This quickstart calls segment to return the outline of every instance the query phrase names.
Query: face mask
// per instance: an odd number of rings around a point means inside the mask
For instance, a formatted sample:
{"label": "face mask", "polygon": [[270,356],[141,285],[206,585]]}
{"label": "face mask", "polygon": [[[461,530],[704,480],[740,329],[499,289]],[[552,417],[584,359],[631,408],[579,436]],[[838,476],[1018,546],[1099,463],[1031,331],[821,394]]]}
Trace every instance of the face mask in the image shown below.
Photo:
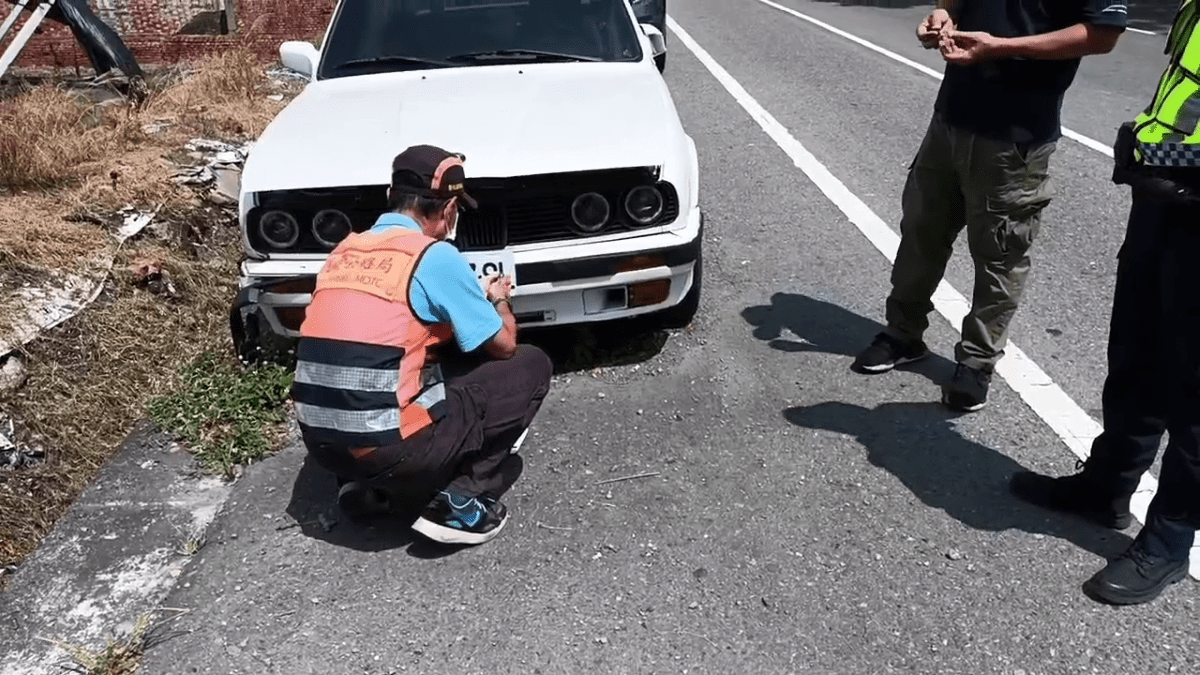
{"label": "face mask", "polygon": [[455,240],[456,236],[459,219],[459,213],[457,209],[455,209],[452,224],[447,234],[447,240]]}

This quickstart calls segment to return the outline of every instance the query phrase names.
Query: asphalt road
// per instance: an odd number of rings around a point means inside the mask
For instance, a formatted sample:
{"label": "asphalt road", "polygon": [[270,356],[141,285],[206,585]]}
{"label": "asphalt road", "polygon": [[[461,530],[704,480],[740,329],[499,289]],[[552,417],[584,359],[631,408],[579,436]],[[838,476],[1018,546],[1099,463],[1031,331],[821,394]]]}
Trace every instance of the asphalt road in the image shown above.
{"label": "asphalt road", "polygon": [[[706,220],[706,279],[700,316],[690,329],[669,334],[620,328],[539,337],[562,355],[591,340],[597,369],[564,366],[524,448],[527,471],[508,498],[512,524],[491,544],[450,553],[413,542],[404,529],[335,523],[333,478],[305,464],[299,447],[250,469],[166,606],[188,610],[146,657],[146,673],[1007,673],[1199,673],[1196,584],[1185,580],[1149,606],[1116,609],[1086,599],[1078,585],[1128,544],[1135,530],[1116,533],[1026,507],[1006,494],[1005,481],[1022,466],[1061,474],[1073,471],[1075,458],[1051,429],[1004,381],[996,381],[989,406],[974,415],[953,415],[938,405],[939,383],[949,375],[957,328],[936,316],[927,341],[940,356],[915,368],[867,378],[847,370],[853,355],[879,330],[890,263],[806,177],[674,34],[666,77],[685,125],[699,146]],[[671,16],[860,199],[895,228],[904,174],[928,121],[938,81],[838,35],[754,0],[671,0]],[[1013,341],[1084,409],[1098,417],[1112,286],[1129,194],[1108,182],[1110,159],[1065,138],[1051,165],[1057,192],[1035,248],[1033,281],[1013,328]],[[1112,55],[1088,59],[1066,103],[1065,125],[1108,145],[1118,124],[1144,105],[1162,65],[1162,36],[1128,33]],[[785,0],[781,3],[939,71],[938,57],[917,46],[912,30],[927,8]],[[970,265],[961,244],[946,278],[960,292],[971,289]],[[1162,10],[1133,4],[1135,26],[1162,30]]]}

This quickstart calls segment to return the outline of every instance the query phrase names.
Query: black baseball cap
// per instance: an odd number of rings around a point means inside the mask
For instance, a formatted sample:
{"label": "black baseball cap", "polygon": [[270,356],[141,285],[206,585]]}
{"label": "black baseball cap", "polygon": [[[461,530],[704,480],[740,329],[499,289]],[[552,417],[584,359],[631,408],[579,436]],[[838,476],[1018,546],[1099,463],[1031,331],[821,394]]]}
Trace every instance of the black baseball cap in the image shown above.
{"label": "black baseball cap", "polygon": [[392,164],[391,188],[395,191],[413,193],[430,198],[445,199],[456,197],[470,208],[477,208],[477,202],[464,191],[465,173],[464,167],[465,155],[458,153],[452,153],[432,145],[416,145],[408,148],[395,157]]}

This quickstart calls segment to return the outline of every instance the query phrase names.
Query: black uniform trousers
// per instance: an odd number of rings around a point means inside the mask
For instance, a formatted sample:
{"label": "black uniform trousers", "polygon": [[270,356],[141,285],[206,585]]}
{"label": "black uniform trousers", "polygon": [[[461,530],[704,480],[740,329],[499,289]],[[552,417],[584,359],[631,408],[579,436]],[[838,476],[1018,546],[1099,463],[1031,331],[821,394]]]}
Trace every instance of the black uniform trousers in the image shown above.
{"label": "black uniform trousers", "polygon": [[553,366],[548,356],[536,346],[521,344],[511,359],[493,360],[480,353],[464,354],[456,352],[441,363],[446,382],[445,416],[412,438],[356,453],[352,449],[305,439],[309,451],[319,464],[339,477],[339,483],[358,481],[381,488],[404,501],[426,501],[442,488],[467,496],[481,496],[497,499],[511,488],[523,471],[522,458],[509,452],[522,433],[530,426],[549,390]]}
{"label": "black uniform trousers", "polygon": [[1103,433],[1093,442],[1092,455],[1112,480],[1117,494],[1133,494],[1141,475],[1152,466],[1165,432],[1168,440],[1159,477],[1159,488],[1148,510],[1144,540],[1154,554],[1176,560],[1186,559],[1200,524],[1200,204],[1159,201],[1135,187],[1125,240],[1119,252],[1108,349],[1108,372],[1103,391]]}

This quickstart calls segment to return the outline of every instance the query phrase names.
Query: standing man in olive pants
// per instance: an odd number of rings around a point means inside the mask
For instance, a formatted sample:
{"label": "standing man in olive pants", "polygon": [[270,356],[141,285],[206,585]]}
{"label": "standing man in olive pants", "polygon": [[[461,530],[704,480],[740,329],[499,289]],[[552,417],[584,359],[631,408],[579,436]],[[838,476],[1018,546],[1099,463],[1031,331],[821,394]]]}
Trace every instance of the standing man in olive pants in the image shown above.
{"label": "standing man in olive pants", "polygon": [[891,276],[892,290],[886,302],[887,328],[854,360],[855,371],[877,374],[929,355],[922,338],[929,325],[932,295],[944,274],[956,238],[964,226],[975,269],[972,306],[963,323],[961,339],[954,350],[957,367],[952,381],[943,386],[942,401],[953,410],[976,411],[985,405],[993,369],[1003,355],[1010,323],[1018,306],[1030,268],[1029,250],[1040,229],[1042,211],[1050,201],[1049,164],[1061,134],[1061,104],[1083,56],[1108,52],[1114,47],[1126,24],[1125,0],[939,0],[937,8],[916,30],[922,45],[940,50],[947,65],[931,123],[910,169],[902,199],[901,241]]}

